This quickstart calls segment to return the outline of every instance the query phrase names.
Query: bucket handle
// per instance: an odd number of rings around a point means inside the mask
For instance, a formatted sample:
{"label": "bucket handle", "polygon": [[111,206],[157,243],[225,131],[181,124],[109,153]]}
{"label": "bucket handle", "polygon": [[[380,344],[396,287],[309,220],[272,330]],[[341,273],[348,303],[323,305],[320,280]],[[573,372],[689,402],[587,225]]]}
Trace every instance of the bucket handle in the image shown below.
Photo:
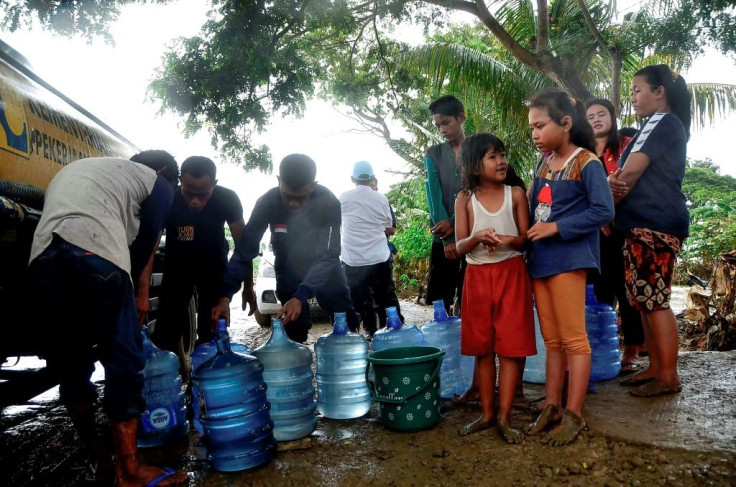
{"label": "bucket handle", "polygon": [[435,369],[431,375],[429,380],[425,382],[425,384],[417,390],[411,393],[404,398],[400,399],[389,398],[381,396],[379,396],[376,390],[374,381],[370,377],[370,368],[372,364],[369,362],[366,367],[365,375],[365,379],[370,391],[371,397],[374,401],[400,405],[403,405],[415,396],[424,391],[424,389],[436,379],[440,372],[441,366],[443,361],[441,357],[436,359],[437,363]]}

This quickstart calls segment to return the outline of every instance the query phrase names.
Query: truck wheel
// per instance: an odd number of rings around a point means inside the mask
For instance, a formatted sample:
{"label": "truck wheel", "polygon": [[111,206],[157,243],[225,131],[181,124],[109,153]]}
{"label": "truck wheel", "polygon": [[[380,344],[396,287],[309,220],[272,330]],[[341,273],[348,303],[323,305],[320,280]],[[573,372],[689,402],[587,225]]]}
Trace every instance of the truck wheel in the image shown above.
{"label": "truck wheel", "polygon": [[258,325],[259,325],[264,328],[269,328],[271,325],[271,315],[266,315],[262,314],[259,310],[256,309],[254,316]]}

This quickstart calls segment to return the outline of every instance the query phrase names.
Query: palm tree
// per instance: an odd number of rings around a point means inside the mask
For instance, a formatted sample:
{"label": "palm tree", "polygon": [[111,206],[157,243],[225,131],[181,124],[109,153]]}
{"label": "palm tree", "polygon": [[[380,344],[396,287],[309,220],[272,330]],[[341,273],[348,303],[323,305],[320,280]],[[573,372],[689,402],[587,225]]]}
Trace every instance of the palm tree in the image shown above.
{"label": "palm tree", "polygon": [[[549,75],[522,62],[481,23],[476,25],[455,27],[445,34],[435,36],[430,43],[409,50],[403,57],[404,64],[425,75],[433,93],[453,93],[465,101],[470,125],[477,130],[493,131],[506,140],[513,161],[528,175],[536,156],[528,131],[524,101],[541,88],[562,87]],[[649,64],[664,63],[679,72],[690,59],[684,54],[651,54],[641,45],[640,26],[632,25],[638,20],[632,17],[622,26],[609,23],[613,10],[603,2],[595,2],[596,9],[580,9],[581,0],[559,0],[550,4],[548,42],[560,62],[570,62],[570,53],[575,52],[575,64],[580,71],[579,78],[587,88],[574,94],[581,98],[602,97],[611,99],[621,112],[621,118],[628,124],[635,120],[628,100],[629,82],[636,71]],[[736,109],[736,84],[690,83],[695,130]],[[537,17],[530,1],[508,1],[496,12],[496,17],[505,20],[500,27],[515,39],[528,39],[529,48],[534,48]],[[606,32],[596,29],[597,35],[591,35],[592,10],[599,20],[593,25],[610,25]]]}

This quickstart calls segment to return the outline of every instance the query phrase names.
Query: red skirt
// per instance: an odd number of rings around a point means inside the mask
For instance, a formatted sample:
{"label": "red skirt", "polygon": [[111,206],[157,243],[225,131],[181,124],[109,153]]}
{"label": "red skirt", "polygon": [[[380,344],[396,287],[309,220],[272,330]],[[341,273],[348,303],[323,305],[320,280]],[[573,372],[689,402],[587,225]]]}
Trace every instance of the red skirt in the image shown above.
{"label": "red skirt", "polygon": [[467,266],[463,288],[462,302],[461,351],[463,355],[482,356],[496,354],[506,357],[528,357],[536,354],[531,282],[527,272],[526,265],[521,257],[514,257],[498,263]]}

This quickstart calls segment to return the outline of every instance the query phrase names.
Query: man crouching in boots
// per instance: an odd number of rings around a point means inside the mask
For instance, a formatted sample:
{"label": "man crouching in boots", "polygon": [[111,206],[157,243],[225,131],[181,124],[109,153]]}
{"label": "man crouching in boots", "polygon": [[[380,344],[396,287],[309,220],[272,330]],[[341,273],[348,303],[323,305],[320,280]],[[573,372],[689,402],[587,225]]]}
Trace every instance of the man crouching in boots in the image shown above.
{"label": "man crouching in boots", "polygon": [[35,233],[30,258],[30,271],[37,295],[47,300],[38,323],[47,342],[46,357],[49,369],[59,381],[61,402],[67,407],[77,431],[88,452],[87,476],[89,480],[110,480],[113,466],[109,449],[98,435],[95,413],[96,389],[90,380],[97,358],[105,369],[105,388],[103,407],[110,421],[115,454],[114,473],[116,486],[179,485],[187,480],[187,473],[145,465],[140,460],[136,441],[138,418],[145,406],[142,396],[144,359],[140,326],[144,323],[147,311],[151,264],[172,199],[178,171],[175,160],[165,151],[147,151],[132,157],[136,162],[118,158],[91,158],[75,161],[60,170],[47,187],[43,214]]}

